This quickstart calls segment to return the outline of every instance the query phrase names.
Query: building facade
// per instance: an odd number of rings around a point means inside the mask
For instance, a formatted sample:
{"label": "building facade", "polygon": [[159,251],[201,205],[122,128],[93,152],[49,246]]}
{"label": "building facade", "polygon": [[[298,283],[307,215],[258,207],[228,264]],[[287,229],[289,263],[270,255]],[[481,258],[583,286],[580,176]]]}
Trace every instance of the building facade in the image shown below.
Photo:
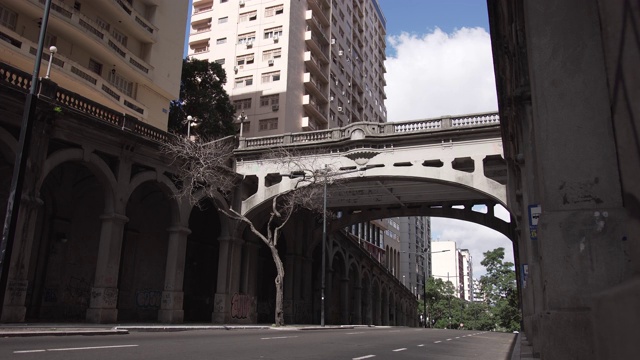
{"label": "building facade", "polygon": [[462,259],[461,264],[462,269],[461,273],[462,277],[461,286],[463,294],[462,300],[474,301],[474,293],[473,288],[474,284],[473,279],[473,274],[472,257],[470,251],[467,249],[460,249],[460,254]]}
{"label": "building facade", "polygon": [[[60,87],[83,95],[89,99],[138,119],[161,130],[167,130],[167,120],[170,101],[178,98],[183,53],[175,50],[183,47],[188,7],[184,2],[168,0],[125,0],[91,1],[53,0],[50,12],[41,71],[41,76],[45,76],[51,50],[54,49],[50,72],[52,77]],[[0,0],[0,50],[0,61],[27,72],[32,73],[45,2],[41,0]]]}
{"label": "building facade", "polygon": [[456,242],[452,241],[436,241],[431,243],[432,270],[434,271],[430,274],[430,276],[437,279],[442,279],[445,283],[450,281],[454,289],[454,296],[464,299],[465,294],[464,287],[464,272],[463,257],[457,246]]}
{"label": "building facade", "polygon": [[245,137],[270,135],[291,132],[326,129],[363,121],[386,122],[384,66],[386,22],[377,0],[351,0],[347,1],[311,0],[194,0],[188,53],[191,58],[204,59],[221,64],[227,73],[226,90],[233,101]]}
{"label": "building facade", "polygon": [[430,222],[427,217],[403,217],[397,219],[400,229],[400,241],[402,250],[400,253],[400,279],[403,283],[417,298],[422,299],[424,291],[425,281],[425,266],[429,266],[426,259],[428,255],[425,251],[428,247],[430,236],[429,226]]}

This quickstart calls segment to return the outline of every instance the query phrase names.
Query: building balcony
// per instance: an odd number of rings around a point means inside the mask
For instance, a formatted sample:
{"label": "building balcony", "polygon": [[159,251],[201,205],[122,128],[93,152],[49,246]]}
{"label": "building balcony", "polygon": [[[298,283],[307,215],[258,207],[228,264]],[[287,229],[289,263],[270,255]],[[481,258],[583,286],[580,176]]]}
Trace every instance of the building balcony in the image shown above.
{"label": "building balcony", "polygon": [[311,94],[321,103],[327,103],[326,86],[327,82],[321,83],[313,74],[306,72],[303,76],[303,81],[306,91]]}
{"label": "building balcony", "polygon": [[326,105],[320,105],[317,100],[314,96],[308,94],[303,96],[303,107],[308,117],[312,118],[313,122],[321,126],[323,125],[326,126],[327,122],[326,112],[325,109]]}
{"label": "building balcony", "polygon": [[321,56],[319,57],[314,56],[309,50],[304,53],[304,59],[307,70],[309,71],[317,78],[323,83],[327,83],[328,79],[326,75],[326,66],[328,63],[327,59],[323,59]]}
{"label": "building balcony", "polygon": [[310,10],[307,11],[307,13],[312,13],[315,18],[326,27],[330,26],[329,16],[328,18],[329,11],[329,7],[328,3],[324,0],[320,1],[316,0],[309,0],[308,3]]}
{"label": "building balcony", "polygon": [[312,29],[314,31],[319,33],[324,34],[326,33],[329,26],[326,24],[321,23],[317,18],[318,17],[314,17],[312,10],[307,10],[305,16],[306,23],[308,27]]}
{"label": "building balcony", "polygon": [[[116,7],[120,12],[122,22],[118,24],[118,25],[123,27],[125,31],[131,33],[139,39],[142,40],[146,39],[147,41],[155,43],[157,39],[158,28],[130,5],[127,1],[121,0],[111,0],[102,2],[106,5],[110,4]],[[38,1],[43,2],[43,0]]]}
{"label": "building balcony", "polygon": [[[119,105],[129,113],[137,117],[146,118],[148,111],[146,107],[133,98],[135,91],[134,84],[128,94],[118,89],[118,86],[69,58],[57,53],[53,59],[51,69],[51,78],[65,88],[80,94],[95,101],[99,101],[100,98],[105,98]],[[10,54],[11,61],[21,68],[33,68],[37,51],[37,44],[14,33],[10,33],[8,29],[0,27],[0,40],[0,53]],[[44,76],[50,56],[48,49],[43,52],[43,64],[40,75]],[[110,78],[116,79],[115,73],[111,73]]]}
{"label": "building balcony", "polygon": [[311,30],[305,31],[305,42],[308,48],[312,50],[314,53],[321,54],[327,57],[328,45],[328,41],[324,35],[320,36],[316,35]]}
{"label": "building balcony", "polygon": [[[53,1],[50,16],[50,27],[66,40],[72,43],[85,47],[88,53],[101,54],[103,62],[113,64],[120,68],[130,68],[150,82],[153,78],[153,68],[149,63],[135,55],[111,35],[108,31],[101,28],[97,23],[80,12],[57,1]],[[37,17],[42,17],[44,0],[24,0],[20,9],[27,15]],[[75,31],[68,31],[71,27]]]}

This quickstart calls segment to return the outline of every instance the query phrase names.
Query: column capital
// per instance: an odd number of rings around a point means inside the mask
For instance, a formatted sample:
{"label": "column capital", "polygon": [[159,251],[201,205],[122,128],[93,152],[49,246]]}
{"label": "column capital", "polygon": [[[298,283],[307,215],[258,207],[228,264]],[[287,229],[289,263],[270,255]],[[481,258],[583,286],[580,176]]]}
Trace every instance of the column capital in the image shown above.
{"label": "column capital", "polygon": [[115,213],[107,213],[100,215],[99,218],[104,221],[105,220],[110,220],[118,222],[125,223],[129,221],[128,217],[124,215]]}
{"label": "column capital", "polygon": [[191,234],[192,232],[190,228],[180,225],[173,225],[167,228],[167,230],[168,232],[173,233],[183,233],[187,235]]}

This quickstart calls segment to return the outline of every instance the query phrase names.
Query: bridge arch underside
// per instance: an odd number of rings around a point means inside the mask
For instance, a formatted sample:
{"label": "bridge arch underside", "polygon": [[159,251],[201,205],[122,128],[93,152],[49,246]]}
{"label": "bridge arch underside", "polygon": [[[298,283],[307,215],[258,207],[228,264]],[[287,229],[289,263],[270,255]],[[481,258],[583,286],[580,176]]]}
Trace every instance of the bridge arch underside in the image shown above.
{"label": "bridge arch underside", "polygon": [[443,217],[467,221],[488,227],[500,233],[513,240],[513,233],[514,221],[508,222],[496,216],[495,209],[496,205],[504,205],[500,200],[491,195],[460,184],[431,179],[403,177],[361,177],[347,180],[329,186],[327,190],[327,207],[337,218],[332,219],[330,226],[331,231],[343,228],[354,223],[390,217],[420,216]]}

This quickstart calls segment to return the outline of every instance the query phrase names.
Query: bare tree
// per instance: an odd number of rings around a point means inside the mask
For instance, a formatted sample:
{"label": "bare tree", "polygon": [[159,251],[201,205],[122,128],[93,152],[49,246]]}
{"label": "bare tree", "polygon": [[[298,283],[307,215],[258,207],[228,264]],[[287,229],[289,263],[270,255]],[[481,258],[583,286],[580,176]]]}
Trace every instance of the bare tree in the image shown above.
{"label": "bare tree", "polygon": [[277,272],[275,280],[276,293],[275,312],[275,326],[284,326],[283,297],[284,267],[277,250],[278,241],[283,228],[296,210],[303,208],[316,212],[323,212],[322,196],[324,183],[333,180],[331,175],[337,170],[326,164],[319,164],[317,153],[302,153],[283,148],[273,148],[262,158],[275,164],[279,171],[280,176],[287,176],[295,181],[295,186],[275,196],[271,201],[270,211],[265,227],[260,227],[237,209],[230,205],[233,190],[239,185],[241,178],[233,169],[233,152],[235,144],[233,136],[209,142],[191,141],[185,138],[178,138],[164,146],[164,152],[170,156],[178,170],[177,179],[181,186],[178,196],[189,200],[192,205],[200,204],[201,195],[217,199],[221,193],[227,200],[227,207],[214,202],[220,212],[231,218],[245,223],[250,231],[267,245],[271,253]]}

